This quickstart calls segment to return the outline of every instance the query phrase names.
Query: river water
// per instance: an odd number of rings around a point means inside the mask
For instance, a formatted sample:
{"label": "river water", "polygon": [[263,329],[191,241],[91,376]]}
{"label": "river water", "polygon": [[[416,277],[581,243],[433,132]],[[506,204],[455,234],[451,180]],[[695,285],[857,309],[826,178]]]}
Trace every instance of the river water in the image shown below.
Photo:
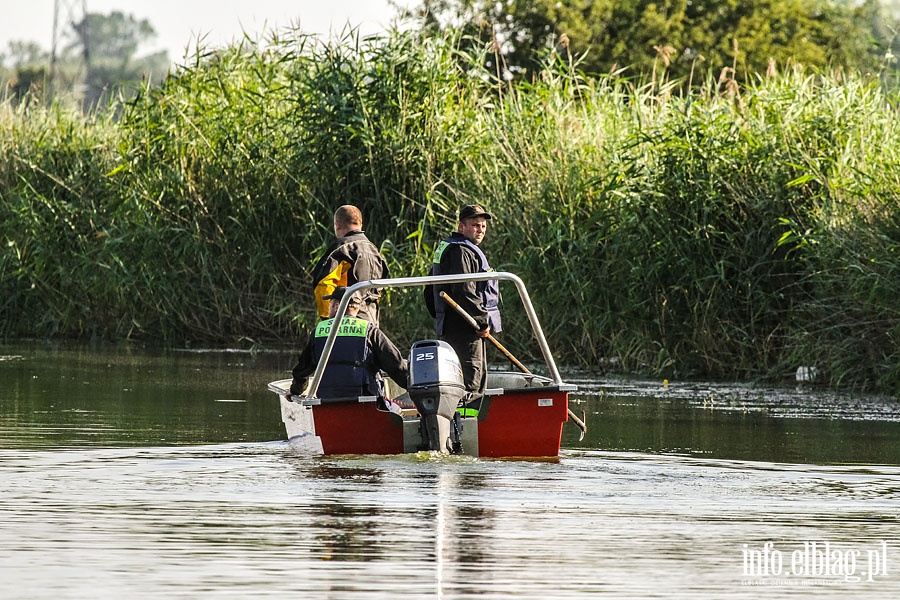
{"label": "river water", "polygon": [[260,597],[359,598],[779,598],[814,594],[818,597],[898,598],[900,581],[900,405],[894,399],[833,394],[806,388],[616,380],[571,372],[565,378],[580,387],[572,397],[572,410],[584,414],[589,434],[579,442],[577,428],[565,425],[562,455],[553,461],[499,461],[423,454],[389,457],[307,457],[285,442],[276,396],[264,390],[268,381],[286,377],[294,359],[290,352],[163,351],[134,347],[91,348],[19,343],[0,346],[0,598],[255,598]]}

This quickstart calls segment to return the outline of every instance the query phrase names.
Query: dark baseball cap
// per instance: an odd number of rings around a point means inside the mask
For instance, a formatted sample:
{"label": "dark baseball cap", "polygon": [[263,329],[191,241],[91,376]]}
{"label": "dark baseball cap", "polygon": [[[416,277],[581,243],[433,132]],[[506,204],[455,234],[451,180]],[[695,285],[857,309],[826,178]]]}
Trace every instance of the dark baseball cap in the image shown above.
{"label": "dark baseball cap", "polygon": [[492,219],[493,215],[485,210],[484,208],[479,205],[466,205],[461,208],[459,212],[459,221],[470,218],[483,217],[486,219]]}
{"label": "dark baseball cap", "polygon": [[[340,301],[345,294],[348,288],[343,286],[339,287],[336,287],[330,295],[323,296],[323,299],[328,300],[335,300]],[[354,292],[349,301],[351,303],[358,304],[362,304],[362,298],[358,291]]]}

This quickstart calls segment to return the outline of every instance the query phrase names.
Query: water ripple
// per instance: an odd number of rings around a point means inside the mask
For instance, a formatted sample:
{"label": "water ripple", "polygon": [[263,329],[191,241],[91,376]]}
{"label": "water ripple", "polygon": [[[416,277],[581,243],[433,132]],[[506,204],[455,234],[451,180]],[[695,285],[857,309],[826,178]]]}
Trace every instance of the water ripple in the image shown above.
{"label": "water ripple", "polygon": [[[233,597],[302,593],[324,597],[503,598],[655,597],[755,597],[756,588],[742,586],[742,550],[773,541],[788,551],[812,539],[866,551],[887,540],[895,560],[900,468],[889,466],[817,466],[594,451],[565,450],[557,462],[497,461],[422,456],[317,458],[300,455],[287,443],[127,449],[86,449],[64,452],[0,450],[0,509],[6,516],[0,525],[0,594],[5,598],[216,596]],[[864,584],[858,593],[873,598],[896,598],[899,579],[893,576]],[[785,589],[770,586],[764,595],[778,598]],[[827,596],[832,588],[816,588]]]}

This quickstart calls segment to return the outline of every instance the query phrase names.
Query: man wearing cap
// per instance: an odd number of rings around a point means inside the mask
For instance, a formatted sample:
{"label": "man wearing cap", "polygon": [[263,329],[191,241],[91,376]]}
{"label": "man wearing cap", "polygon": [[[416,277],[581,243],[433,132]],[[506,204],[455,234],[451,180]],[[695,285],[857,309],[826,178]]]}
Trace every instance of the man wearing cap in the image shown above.
{"label": "man wearing cap", "polygon": [[[334,231],[336,239],[326,250],[314,269],[313,274],[314,294],[320,319],[329,318],[329,305],[327,297],[339,286],[351,286],[361,281],[389,278],[388,268],[378,249],[364,234],[362,213],[356,206],[345,205],[338,208],[334,214]],[[378,301],[380,297],[380,291],[376,289],[368,289],[358,312],[359,317],[378,325]]]}
{"label": "man wearing cap", "polygon": [[[357,317],[363,302],[359,292],[355,292],[348,302],[347,313],[341,320],[332,351],[316,394],[320,398],[357,397],[361,395],[373,395],[384,399],[384,385],[379,371],[383,370],[400,386],[406,388],[408,371],[407,362],[392,341],[374,323]],[[347,287],[337,287],[331,294],[324,296],[329,302],[329,318],[318,323],[293,370],[293,379],[290,390],[295,395],[303,394],[307,378],[313,374],[323,352],[326,340],[335,322],[335,316]]]}
{"label": "man wearing cap", "polygon": [[[460,359],[466,388],[472,393],[472,399],[480,398],[485,388],[487,377],[487,365],[485,349],[485,339],[488,334],[501,332],[501,320],[498,306],[500,297],[498,281],[487,281],[425,286],[425,303],[434,318],[437,335],[452,346]],[[457,231],[436,246],[430,275],[441,275],[477,273],[493,271],[479,246],[484,239],[488,223],[494,217],[479,205],[466,205],[460,209]],[[447,293],[462,309],[474,318],[479,329],[475,329],[439,296],[442,291]]]}

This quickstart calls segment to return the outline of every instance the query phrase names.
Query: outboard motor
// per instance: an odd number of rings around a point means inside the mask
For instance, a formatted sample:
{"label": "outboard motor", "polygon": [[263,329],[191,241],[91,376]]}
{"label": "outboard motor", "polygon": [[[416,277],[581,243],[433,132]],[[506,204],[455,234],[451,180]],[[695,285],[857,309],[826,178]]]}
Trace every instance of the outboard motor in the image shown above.
{"label": "outboard motor", "polygon": [[454,350],[448,343],[438,340],[422,340],[414,343],[410,351],[408,383],[407,390],[420,415],[420,429],[425,449],[438,451],[455,453],[461,450],[459,439],[460,429],[460,420],[456,410],[459,402],[466,394],[460,361]]}

